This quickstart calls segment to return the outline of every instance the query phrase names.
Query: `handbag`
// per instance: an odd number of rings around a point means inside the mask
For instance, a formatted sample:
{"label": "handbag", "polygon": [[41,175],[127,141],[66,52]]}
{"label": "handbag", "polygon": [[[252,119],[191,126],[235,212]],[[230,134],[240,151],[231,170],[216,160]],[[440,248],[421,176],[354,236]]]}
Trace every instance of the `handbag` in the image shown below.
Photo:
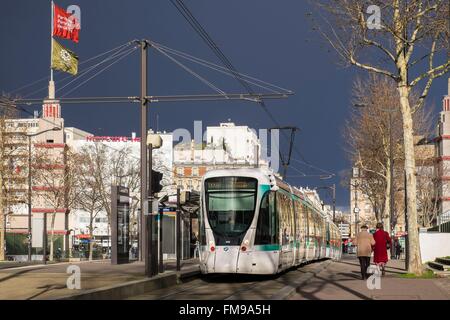
{"label": "handbag", "polygon": [[387,250],[390,250],[391,246],[390,247],[390,242],[389,242],[387,238],[386,240],[386,234],[385,232],[386,246]]}

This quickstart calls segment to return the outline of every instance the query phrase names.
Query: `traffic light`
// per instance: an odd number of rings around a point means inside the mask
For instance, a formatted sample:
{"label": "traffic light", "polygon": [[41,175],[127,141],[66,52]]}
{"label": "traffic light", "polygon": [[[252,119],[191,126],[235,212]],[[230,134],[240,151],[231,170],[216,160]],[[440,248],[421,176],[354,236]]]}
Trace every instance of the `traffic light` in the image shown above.
{"label": "traffic light", "polygon": [[157,193],[161,191],[163,187],[161,184],[161,181],[163,177],[163,174],[160,172],[153,170],[152,169],[151,182],[151,192],[152,194]]}

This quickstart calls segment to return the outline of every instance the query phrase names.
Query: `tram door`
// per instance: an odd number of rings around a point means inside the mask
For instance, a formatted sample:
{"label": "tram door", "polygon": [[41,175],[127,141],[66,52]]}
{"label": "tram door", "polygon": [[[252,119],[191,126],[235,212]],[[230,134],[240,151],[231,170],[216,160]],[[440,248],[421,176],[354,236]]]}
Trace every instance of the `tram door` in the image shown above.
{"label": "tram door", "polygon": [[307,226],[307,215],[306,206],[304,206],[299,200],[297,203],[298,215],[298,219],[300,226],[298,230],[299,230],[300,241],[299,254],[299,261],[301,262],[305,260],[306,258],[306,248]]}
{"label": "tram door", "polygon": [[295,237],[296,241],[295,246],[296,250],[295,257],[295,265],[300,264],[305,258],[305,222],[306,224],[305,217],[305,211],[303,206],[301,202],[297,199],[294,200],[295,218]]}
{"label": "tram door", "polygon": [[316,245],[316,230],[315,223],[314,214],[313,210],[309,207],[307,208],[308,220],[308,230],[307,251],[307,260],[311,260],[315,259]]}
{"label": "tram door", "polygon": [[281,248],[281,263],[283,269],[290,267],[294,264],[294,216],[292,200],[290,199],[290,195],[281,190],[277,192],[277,196],[276,203],[278,215],[280,220],[279,223],[280,228]]}

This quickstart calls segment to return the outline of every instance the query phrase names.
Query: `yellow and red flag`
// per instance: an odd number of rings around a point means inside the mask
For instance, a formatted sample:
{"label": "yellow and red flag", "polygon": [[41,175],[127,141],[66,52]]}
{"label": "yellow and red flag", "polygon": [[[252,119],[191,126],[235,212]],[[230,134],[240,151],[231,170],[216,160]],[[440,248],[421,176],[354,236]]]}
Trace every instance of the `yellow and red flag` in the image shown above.
{"label": "yellow and red flag", "polygon": [[78,44],[79,38],[80,25],[75,16],[68,13],[62,8],[57,6],[58,5],[53,4],[53,36],[55,36],[66,39],[70,39]]}

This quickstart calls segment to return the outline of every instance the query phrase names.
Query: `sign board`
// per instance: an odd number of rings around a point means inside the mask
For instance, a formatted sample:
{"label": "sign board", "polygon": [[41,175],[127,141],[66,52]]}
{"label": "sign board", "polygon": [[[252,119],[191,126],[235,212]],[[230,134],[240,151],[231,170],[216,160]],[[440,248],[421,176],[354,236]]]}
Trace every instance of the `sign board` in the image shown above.
{"label": "sign board", "polygon": [[43,248],[43,242],[44,222],[44,218],[33,218],[32,221],[32,247],[35,248]]}
{"label": "sign board", "polygon": [[111,191],[111,236],[112,240],[111,247],[111,263],[114,264],[129,263],[129,252],[130,248],[129,237],[129,226],[130,206],[129,189],[124,187],[113,185]]}

